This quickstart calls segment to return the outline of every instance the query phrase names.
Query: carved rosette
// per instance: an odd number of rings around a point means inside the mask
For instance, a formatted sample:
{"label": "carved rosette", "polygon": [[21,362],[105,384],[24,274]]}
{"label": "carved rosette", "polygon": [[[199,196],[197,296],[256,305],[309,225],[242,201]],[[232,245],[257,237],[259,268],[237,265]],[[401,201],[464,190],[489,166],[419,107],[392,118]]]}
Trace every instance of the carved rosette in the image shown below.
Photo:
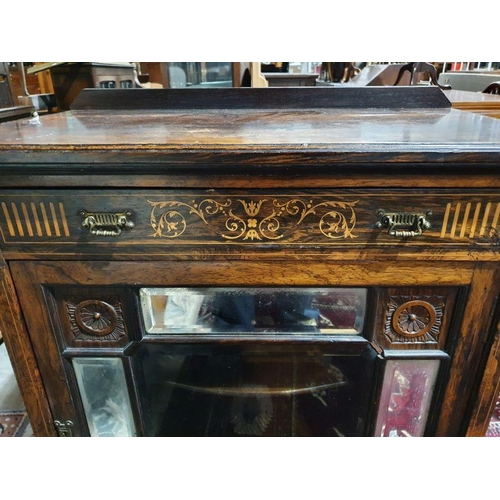
{"label": "carved rosette", "polygon": [[88,300],[80,301],[79,299],[71,298],[66,300],[66,307],[68,312],[71,329],[75,341],[101,341],[116,342],[126,335],[121,304],[118,297],[110,297],[105,300]]}
{"label": "carved rosette", "polygon": [[393,343],[437,343],[439,338],[442,322],[444,307],[444,302],[443,297],[431,296],[390,296],[387,304],[385,326],[384,332],[387,338]]}
{"label": "carved rosette", "polygon": [[283,201],[276,199],[245,200],[228,198],[221,200],[210,199],[192,200],[188,203],[176,200],[156,202],[147,200],[152,206],[150,217],[150,224],[154,231],[153,237],[176,239],[185,234],[192,222],[201,220],[213,234],[226,241],[272,241],[284,239],[287,234],[294,234],[305,221],[312,223],[323,237],[335,240],[340,239],[355,238],[353,231],[356,225],[355,205],[357,201],[349,202],[333,200],[323,201],[296,198]]}

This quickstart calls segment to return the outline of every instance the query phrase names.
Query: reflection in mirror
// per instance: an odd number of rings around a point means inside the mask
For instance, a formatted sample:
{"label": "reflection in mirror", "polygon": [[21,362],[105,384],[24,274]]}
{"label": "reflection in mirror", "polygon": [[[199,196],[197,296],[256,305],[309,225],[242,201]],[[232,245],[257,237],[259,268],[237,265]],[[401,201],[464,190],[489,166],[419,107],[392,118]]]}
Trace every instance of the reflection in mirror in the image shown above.
{"label": "reflection in mirror", "polygon": [[378,413],[375,436],[386,437],[421,437],[424,433],[433,392],[440,364],[438,359],[402,359],[397,360],[388,360],[385,368],[383,384]]}
{"label": "reflection in mirror", "polygon": [[493,414],[489,423],[486,435],[488,437],[500,437],[500,393],[494,406]]}
{"label": "reflection in mirror", "polygon": [[341,334],[361,334],[365,315],[367,290],[350,288],[169,288],[142,288],[139,293],[146,332],[150,334],[180,334],[184,333],[197,334],[266,333],[271,334],[290,333]]}
{"label": "reflection in mirror", "polygon": [[127,437],[136,435],[122,360],[118,358],[72,358],[73,365],[89,428],[91,437]]}

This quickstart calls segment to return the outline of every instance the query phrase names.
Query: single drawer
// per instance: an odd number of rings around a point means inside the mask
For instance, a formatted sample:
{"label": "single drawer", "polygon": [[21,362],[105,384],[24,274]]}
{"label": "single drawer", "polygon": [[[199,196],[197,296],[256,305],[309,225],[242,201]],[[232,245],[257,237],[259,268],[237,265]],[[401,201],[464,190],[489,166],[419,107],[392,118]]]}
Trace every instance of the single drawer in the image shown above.
{"label": "single drawer", "polygon": [[251,249],[266,253],[294,252],[299,254],[340,252],[351,258],[357,252],[371,250],[379,252],[422,252],[427,253],[462,252],[464,257],[474,252],[486,253],[495,261],[499,254],[500,192],[433,190],[334,190],[173,190],[156,190],[9,190],[0,193],[0,226],[3,252],[54,255],[81,254],[148,257],[162,255],[239,255]]}

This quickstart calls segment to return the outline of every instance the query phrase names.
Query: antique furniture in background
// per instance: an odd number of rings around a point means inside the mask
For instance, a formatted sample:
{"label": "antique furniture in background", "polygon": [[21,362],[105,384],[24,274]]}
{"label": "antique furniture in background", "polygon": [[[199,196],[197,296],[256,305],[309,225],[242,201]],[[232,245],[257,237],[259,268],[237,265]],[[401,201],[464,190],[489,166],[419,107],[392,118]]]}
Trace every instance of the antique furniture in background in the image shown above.
{"label": "antique furniture in background", "polygon": [[20,102],[34,106],[37,113],[48,113],[53,112],[56,108],[56,100],[49,71],[41,71],[37,72],[33,71],[37,64],[19,62],[13,64],[10,71],[11,75],[13,91],[18,98]]}
{"label": "antique furniture in background", "polygon": [[140,87],[137,77],[135,65],[131,63],[91,62],[55,62],[51,63],[41,63],[27,70],[29,74],[35,74],[39,72],[49,70],[51,74],[53,87],[56,99],[57,105],[59,111],[65,111],[69,110],[72,103],[84,88],[133,88]]}
{"label": "antique furniture in background", "polygon": [[290,68],[290,63],[288,62],[261,62],[260,64],[260,68],[263,73],[288,73]]}
{"label": "antique furniture in background", "polygon": [[0,121],[5,121],[30,116],[35,110],[34,106],[30,103],[24,102],[16,95],[15,88],[13,84],[10,72],[9,63],[5,62],[0,62]]}
{"label": "antique furniture in background", "polygon": [[139,64],[141,73],[148,76],[148,82],[159,84],[164,88],[173,88],[226,87],[238,87],[242,86],[242,80],[245,69],[248,67],[248,63],[232,62],[141,62]]}
{"label": "antique furniture in background", "polygon": [[300,86],[315,86],[319,75],[315,74],[289,73],[268,73],[264,72],[263,75],[266,79],[270,87]]}
{"label": "antique furniture in background", "polygon": [[71,111],[43,117],[39,126],[8,122],[0,125],[0,197],[1,263],[0,326],[36,436],[122,436],[213,435],[236,436],[485,436],[500,389],[499,350],[500,228],[499,121],[454,109],[439,87],[413,87],[120,90],[84,90]]}
{"label": "antique furniture in background", "polygon": [[426,62],[409,62],[400,68],[398,76],[394,85],[400,84],[403,74],[406,72],[410,73],[410,85],[417,85],[422,77],[422,75],[427,75],[429,83],[437,86],[444,90],[448,90],[452,88],[448,85],[444,85],[438,82],[438,77],[436,69],[433,64]]}
{"label": "antique furniture in background", "polygon": [[322,62],[319,77],[320,81],[327,83],[347,83],[361,71],[353,65],[356,63],[350,62]]}
{"label": "antique furniture in background", "polygon": [[319,75],[317,74],[304,72],[290,72],[290,63],[286,62],[275,62],[273,63],[260,63],[260,70],[263,76],[267,81],[269,87],[304,86],[315,86]]}

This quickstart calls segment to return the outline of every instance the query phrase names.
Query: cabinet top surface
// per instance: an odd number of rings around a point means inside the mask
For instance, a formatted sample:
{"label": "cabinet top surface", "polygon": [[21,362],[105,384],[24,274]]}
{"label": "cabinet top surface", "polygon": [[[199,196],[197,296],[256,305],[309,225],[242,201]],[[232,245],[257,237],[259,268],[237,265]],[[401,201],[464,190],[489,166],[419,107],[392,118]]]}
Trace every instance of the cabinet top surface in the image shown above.
{"label": "cabinet top surface", "polygon": [[416,110],[401,112],[394,110],[307,110],[291,112],[282,112],[274,110],[247,111],[226,109],[192,112],[172,111],[144,112],[138,111],[81,112],[75,113],[67,112],[46,116],[32,124],[28,119],[0,124],[0,143],[2,148],[30,146],[64,146],[87,147],[97,146],[186,147],[205,147],[209,149],[219,145],[227,148],[257,146],[272,148],[290,146],[305,148],[358,145],[362,147],[370,144],[410,146],[416,144],[445,146],[490,144],[500,148],[500,123],[488,118],[454,110],[439,111],[425,110]]}
{"label": "cabinet top surface", "polygon": [[[380,102],[358,107],[347,99],[346,105],[334,106],[325,105],[325,88],[312,90],[322,97],[315,105],[314,99],[286,102],[281,97],[262,104],[254,99],[252,103],[230,99],[217,106],[192,91],[187,89],[183,95],[187,101],[191,92],[195,105],[157,105],[163,109],[154,109],[154,94],[139,88],[141,102],[123,107],[113,104],[113,100],[105,101],[109,93],[92,109],[83,105],[73,111],[44,116],[37,120],[24,119],[0,124],[0,161],[8,161],[8,153],[22,150],[49,151],[64,150],[68,151],[83,150],[93,151],[133,149],[137,151],[201,150],[208,152],[263,151],[273,153],[288,151],[303,153],[318,151],[369,153],[378,152],[400,154],[415,152],[500,152],[500,121],[494,119],[441,106],[418,108],[418,99],[403,107],[399,107],[397,98],[393,107]],[[282,96],[295,96],[288,88]],[[106,91],[93,91],[100,99]],[[256,89],[232,89],[251,91]]]}

